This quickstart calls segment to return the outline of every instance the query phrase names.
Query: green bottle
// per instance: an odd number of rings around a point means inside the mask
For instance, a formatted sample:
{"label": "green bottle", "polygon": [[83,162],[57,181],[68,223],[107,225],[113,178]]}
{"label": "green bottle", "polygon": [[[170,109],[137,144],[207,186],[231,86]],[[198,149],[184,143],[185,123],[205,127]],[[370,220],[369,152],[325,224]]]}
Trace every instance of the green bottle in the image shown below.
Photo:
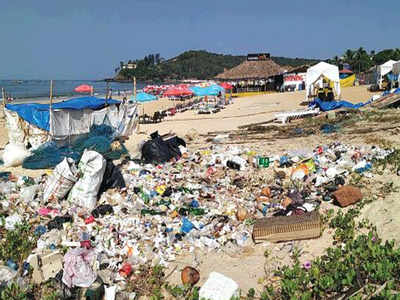
{"label": "green bottle", "polygon": [[158,211],[150,209],[142,209],[141,211],[141,215],[162,215],[166,213],[164,212]]}
{"label": "green bottle", "polygon": [[191,214],[197,216],[203,215],[205,214],[205,210],[201,208],[189,208],[190,215]]}
{"label": "green bottle", "polygon": [[143,192],[141,192],[140,195],[145,204],[148,204],[150,200],[150,199],[149,195]]}

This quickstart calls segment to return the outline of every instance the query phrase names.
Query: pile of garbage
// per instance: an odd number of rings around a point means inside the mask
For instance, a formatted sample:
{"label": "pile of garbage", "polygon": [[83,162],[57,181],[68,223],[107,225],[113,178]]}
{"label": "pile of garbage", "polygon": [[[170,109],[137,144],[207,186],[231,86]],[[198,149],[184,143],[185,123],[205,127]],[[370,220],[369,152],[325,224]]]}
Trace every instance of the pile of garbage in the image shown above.
{"label": "pile of garbage", "polygon": [[[185,142],[177,137],[165,141],[156,132],[149,141],[143,145],[143,160],[126,159],[115,164],[94,150],[85,150],[78,165],[71,158],[65,158],[54,170],[50,176],[45,175],[37,178],[15,177],[9,173],[0,173],[0,202],[4,219],[3,227],[7,231],[13,230],[17,224],[27,220],[34,226],[34,233],[38,237],[36,246],[23,265],[33,267],[32,282],[39,283],[58,276],[67,288],[80,287],[88,288],[96,284],[99,275],[109,294],[124,290],[132,273],[144,264],[167,265],[180,255],[199,249],[205,251],[218,251],[225,248],[236,249],[253,243],[251,233],[254,220],[263,217],[298,215],[315,210],[322,201],[338,202],[342,206],[349,205],[360,199],[358,193],[352,203],[341,203],[340,191],[347,186],[349,174],[356,173],[370,177],[374,161],[385,158],[391,151],[373,147],[356,147],[336,143],[310,150],[290,151],[282,155],[259,156],[256,152],[242,147],[217,145],[191,153],[187,150]],[[17,276],[16,271],[22,272],[16,261],[0,267],[0,282],[6,282]]]}

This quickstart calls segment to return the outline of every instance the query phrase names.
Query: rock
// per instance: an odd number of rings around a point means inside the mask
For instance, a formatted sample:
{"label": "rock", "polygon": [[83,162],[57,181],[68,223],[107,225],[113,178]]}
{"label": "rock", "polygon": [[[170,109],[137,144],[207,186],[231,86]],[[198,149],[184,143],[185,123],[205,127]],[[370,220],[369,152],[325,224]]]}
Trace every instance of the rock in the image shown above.
{"label": "rock", "polygon": [[200,280],[200,276],[199,272],[195,269],[191,267],[188,266],[184,268],[181,273],[181,279],[183,284],[185,285],[189,285],[193,286],[194,285]]}
{"label": "rock", "polygon": [[340,188],[332,194],[334,199],[338,202],[341,207],[345,207],[355,203],[361,200],[363,197],[360,189],[356,187],[347,185]]}

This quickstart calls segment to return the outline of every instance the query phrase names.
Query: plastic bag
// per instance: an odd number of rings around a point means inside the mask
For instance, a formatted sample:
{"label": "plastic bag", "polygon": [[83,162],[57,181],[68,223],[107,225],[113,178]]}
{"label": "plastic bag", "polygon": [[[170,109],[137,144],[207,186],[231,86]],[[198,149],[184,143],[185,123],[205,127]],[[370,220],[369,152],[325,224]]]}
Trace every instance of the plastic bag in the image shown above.
{"label": "plastic bag", "polygon": [[70,250],[65,254],[64,259],[64,265],[62,281],[66,285],[70,288],[74,286],[81,287],[90,287],[97,277],[97,274],[92,270],[91,266],[96,258],[95,250],[91,249],[78,248]]}
{"label": "plastic bag", "polygon": [[17,214],[16,214],[9,216],[5,218],[5,228],[8,230],[14,230],[16,225],[19,224],[21,224],[23,220],[22,217]]}
{"label": "plastic bag", "polygon": [[146,163],[163,163],[168,161],[172,158],[180,158],[181,154],[179,147],[180,145],[186,147],[186,144],[184,140],[178,137],[174,137],[164,141],[157,131],[151,134],[152,140],[147,141],[143,144],[142,151],[142,157]]}
{"label": "plastic bag", "polygon": [[101,184],[99,191],[99,195],[111,188],[123,188],[126,186],[124,178],[119,168],[114,165],[112,161],[107,161],[105,170],[102,183]]}
{"label": "plastic bag", "polygon": [[15,144],[7,144],[5,147],[3,154],[3,158],[4,166],[7,167],[14,167],[22,165],[23,162],[25,158],[27,158],[30,154],[30,152],[26,150],[24,145],[21,143],[17,143]]}
{"label": "plastic bag", "polygon": [[0,266],[0,283],[6,283],[13,279],[17,274],[17,272],[6,266]]}
{"label": "plastic bag", "polygon": [[26,203],[32,202],[33,201],[36,194],[39,189],[39,185],[34,185],[30,186],[21,188],[20,193],[20,198]]}
{"label": "plastic bag", "polygon": [[52,175],[47,179],[43,194],[43,198],[46,202],[49,198],[54,197],[60,200],[64,198],[71,189],[78,179],[78,171],[72,158],[65,158],[61,163],[57,165]]}
{"label": "plastic bag", "polygon": [[106,160],[102,156],[102,155],[94,151],[85,150],[79,163],[78,167],[79,171],[82,175],[73,187],[68,197],[68,201],[75,203],[77,205],[84,207],[88,209],[94,209],[96,205],[97,197],[106,167]]}

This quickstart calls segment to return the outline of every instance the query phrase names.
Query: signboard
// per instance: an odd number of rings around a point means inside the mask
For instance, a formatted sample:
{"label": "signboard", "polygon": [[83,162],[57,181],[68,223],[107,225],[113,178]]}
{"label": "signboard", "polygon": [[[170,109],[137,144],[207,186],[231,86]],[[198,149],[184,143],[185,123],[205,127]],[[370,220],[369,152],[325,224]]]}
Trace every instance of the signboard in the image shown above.
{"label": "signboard", "polygon": [[247,57],[247,61],[262,61],[269,60],[270,58],[270,54],[268,53],[257,53],[255,54],[248,54]]}

